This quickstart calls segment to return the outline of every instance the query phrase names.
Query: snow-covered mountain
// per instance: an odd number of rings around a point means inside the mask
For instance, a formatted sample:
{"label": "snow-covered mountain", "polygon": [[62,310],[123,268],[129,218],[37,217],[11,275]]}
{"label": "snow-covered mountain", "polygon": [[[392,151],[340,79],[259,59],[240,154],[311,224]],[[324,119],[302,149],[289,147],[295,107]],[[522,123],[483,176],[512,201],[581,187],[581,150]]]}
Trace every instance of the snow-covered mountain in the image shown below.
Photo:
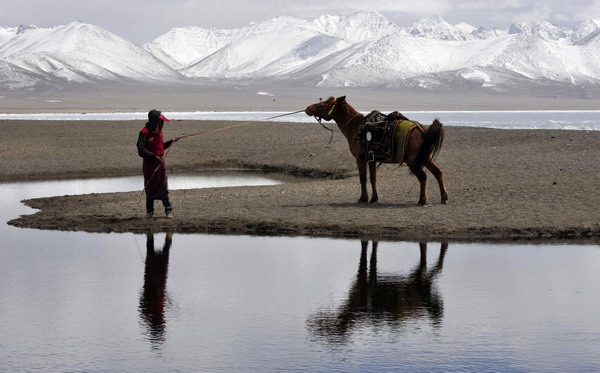
{"label": "snow-covered mountain", "polygon": [[[249,30],[243,30],[246,36],[237,38],[228,44],[203,59],[192,62],[180,71],[185,75],[191,77],[225,78],[268,78],[283,77],[299,67],[312,61],[321,59],[336,51],[347,48],[354,43],[334,34],[345,30],[338,30],[329,23],[324,26],[332,28],[333,33],[325,33],[321,27],[321,22],[314,24],[300,19],[285,17],[280,17],[255,25]],[[357,32],[351,36],[360,41],[361,31]]]}
{"label": "snow-covered mountain", "polygon": [[96,26],[77,22],[50,28],[23,26],[16,28],[0,27],[0,84],[9,90],[46,85],[52,86],[76,83],[88,84],[98,81],[173,82],[213,80],[244,81],[268,81],[329,87],[350,86],[412,86],[426,88],[451,88],[457,84],[496,89],[529,85],[599,86],[600,79],[600,20],[585,21],[570,29],[544,21],[514,23],[506,31],[463,23],[453,25],[438,16],[429,16],[404,27],[393,24],[378,12],[360,12],[345,16],[324,15],[313,20],[283,16],[235,29],[206,29],[198,27],[176,28],[141,47]]}
{"label": "snow-covered mountain", "polygon": [[244,29],[218,30],[220,29],[206,29],[198,27],[187,27],[185,28],[175,28],[151,42],[144,45],[144,48],[159,59],[174,69],[180,69],[184,68],[191,63],[202,59],[222,48],[238,38],[244,37]]}
{"label": "snow-covered mountain", "polygon": [[422,19],[415,22],[406,29],[410,35],[425,38],[432,38],[450,41],[464,41],[473,39],[473,35],[462,30],[467,30],[469,25],[465,23],[461,23],[457,26],[452,25],[438,16],[431,16]]}
{"label": "snow-covered mountain", "polygon": [[290,17],[279,17],[237,29],[205,29],[197,27],[175,28],[151,42],[144,45],[146,49],[171,67],[178,69],[188,76],[197,77],[212,75],[221,76],[232,68],[243,65],[250,70],[263,67],[279,59],[286,60],[285,64],[289,65],[294,56],[304,61],[319,54],[335,52],[338,42],[343,48],[370,38],[376,38],[403,31],[377,12],[361,12],[345,17],[325,15],[311,21]]}
{"label": "snow-covered mountain", "polygon": [[[169,80],[179,79],[181,75],[159,60],[143,48],[94,25],[76,22],[66,25],[48,28],[38,28],[34,26],[0,29],[0,59],[5,75],[3,80],[20,80],[19,75],[34,76],[39,80],[85,83],[106,80],[132,80],[136,81]],[[8,71],[14,71],[13,77]]]}
{"label": "snow-covered mountain", "polygon": [[573,31],[563,27],[555,25],[547,21],[543,21],[535,22],[529,21],[527,22],[521,22],[512,24],[509,28],[508,33],[511,34],[524,34],[536,36],[549,41],[556,41],[570,37]]}
{"label": "snow-covered mountain", "polygon": [[574,44],[575,43],[589,35],[600,28],[600,19],[596,19],[592,20],[588,20],[578,23],[573,29],[571,40]]}

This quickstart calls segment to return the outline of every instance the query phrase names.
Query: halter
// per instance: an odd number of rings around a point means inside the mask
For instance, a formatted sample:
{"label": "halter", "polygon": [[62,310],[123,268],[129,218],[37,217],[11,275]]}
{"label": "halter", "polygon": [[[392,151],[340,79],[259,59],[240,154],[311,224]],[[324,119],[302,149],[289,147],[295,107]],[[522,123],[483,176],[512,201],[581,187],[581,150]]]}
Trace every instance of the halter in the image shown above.
{"label": "halter", "polygon": [[330,103],[327,103],[327,101],[322,101],[324,100],[320,99],[320,104],[323,109],[323,110],[327,111],[327,115],[331,116],[332,113],[335,108],[337,101],[335,98],[334,101]]}
{"label": "halter", "polygon": [[[321,97],[319,100],[320,100],[319,104],[323,110],[323,111],[327,111],[327,115],[330,116],[335,108],[336,104],[337,104],[336,99],[331,103],[327,103],[327,101],[323,101]],[[330,145],[332,143],[334,130],[329,128],[322,123],[322,117],[317,117],[317,115],[314,115],[315,118],[320,125],[327,130],[331,132],[331,136],[329,142]]]}

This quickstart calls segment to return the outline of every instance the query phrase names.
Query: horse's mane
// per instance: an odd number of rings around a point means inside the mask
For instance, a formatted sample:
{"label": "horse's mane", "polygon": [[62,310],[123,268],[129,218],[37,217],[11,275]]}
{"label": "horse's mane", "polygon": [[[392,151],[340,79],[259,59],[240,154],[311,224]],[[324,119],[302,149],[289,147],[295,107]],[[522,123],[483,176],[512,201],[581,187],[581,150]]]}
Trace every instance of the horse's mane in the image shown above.
{"label": "horse's mane", "polygon": [[344,100],[343,104],[340,109],[344,110],[345,111],[345,115],[348,119],[346,125],[350,124],[353,121],[358,121],[358,123],[361,123],[364,118],[364,115],[356,110],[349,104]]}

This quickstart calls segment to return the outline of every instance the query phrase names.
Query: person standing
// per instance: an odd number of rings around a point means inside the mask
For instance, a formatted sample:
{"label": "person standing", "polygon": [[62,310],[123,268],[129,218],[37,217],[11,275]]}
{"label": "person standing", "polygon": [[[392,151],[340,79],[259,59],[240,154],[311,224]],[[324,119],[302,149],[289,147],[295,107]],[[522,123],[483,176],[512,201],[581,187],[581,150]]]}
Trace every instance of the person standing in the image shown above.
{"label": "person standing", "polygon": [[165,151],[178,139],[174,139],[164,142],[162,129],[165,122],[171,122],[165,117],[160,110],[152,109],[148,114],[148,121],[145,126],[139,133],[137,144],[138,153],[143,160],[144,190],[146,194],[146,218],[152,218],[154,214],[154,200],[161,200],[165,210],[166,218],[170,219],[174,217],[169,197],[166,166],[164,159]]}

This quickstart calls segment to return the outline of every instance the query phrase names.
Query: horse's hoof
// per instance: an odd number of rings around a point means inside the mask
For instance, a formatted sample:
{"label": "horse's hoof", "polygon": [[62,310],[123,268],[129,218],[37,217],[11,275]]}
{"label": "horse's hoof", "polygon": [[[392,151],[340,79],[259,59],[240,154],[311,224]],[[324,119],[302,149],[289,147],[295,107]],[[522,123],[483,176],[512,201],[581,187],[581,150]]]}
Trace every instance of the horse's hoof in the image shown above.
{"label": "horse's hoof", "polygon": [[448,201],[447,200],[443,200],[442,199],[441,204],[448,204]]}
{"label": "horse's hoof", "polygon": [[422,206],[426,205],[426,201],[420,201],[419,200],[418,205]]}
{"label": "horse's hoof", "polygon": [[363,204],[368,202],[368,200],[366,199],[360,199],[356,202],[359,204]]}
{"label": "horse's hoof", "polygon": [[378,201],[378,199],[371,199],[369,202],[371,204],[379,202]]}

